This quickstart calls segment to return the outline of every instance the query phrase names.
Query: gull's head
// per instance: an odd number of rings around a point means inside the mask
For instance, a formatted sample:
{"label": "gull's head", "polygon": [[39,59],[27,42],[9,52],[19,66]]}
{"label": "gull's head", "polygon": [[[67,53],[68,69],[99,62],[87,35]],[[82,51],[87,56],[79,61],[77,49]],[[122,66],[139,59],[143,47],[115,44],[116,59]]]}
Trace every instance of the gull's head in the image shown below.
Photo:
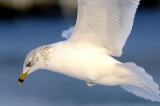
{"label": "gull's head", "polygon": [[37,48],[33,50],[29,53],[28,54],[26,57],[26,58],[24,62],[23,69],[23,71],[18,80],[20,86],[22,83],[29,74],[39,69],[44,69],[46,68],[48,63],[50,59],[50,52],[52,47],[50,46],[43,46],[38,48]]}

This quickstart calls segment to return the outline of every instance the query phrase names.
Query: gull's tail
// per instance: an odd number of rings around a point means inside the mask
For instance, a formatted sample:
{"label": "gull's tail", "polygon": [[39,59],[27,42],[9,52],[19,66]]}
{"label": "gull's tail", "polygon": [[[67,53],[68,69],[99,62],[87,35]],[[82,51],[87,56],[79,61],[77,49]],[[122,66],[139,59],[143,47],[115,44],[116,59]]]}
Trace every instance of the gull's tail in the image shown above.
{"label": "gull's tail", "polygon": [[137,76],[137,80],[136,78],[134,82],[135,83],[137,84],[125,85],[121,85],[122,88],[127,91],[136,95],[137,96],[147,99],[148,99],[155,102],[155,101],[160,102],[160,96],[159,85],[155,82],[154,81],[152,77],[152,76],[145,72],[146,71],[142,68],[133,63],[129,62],[127,63],[122,63],[121,66],[126,68],[126,69],[131,71],[131,72]]}

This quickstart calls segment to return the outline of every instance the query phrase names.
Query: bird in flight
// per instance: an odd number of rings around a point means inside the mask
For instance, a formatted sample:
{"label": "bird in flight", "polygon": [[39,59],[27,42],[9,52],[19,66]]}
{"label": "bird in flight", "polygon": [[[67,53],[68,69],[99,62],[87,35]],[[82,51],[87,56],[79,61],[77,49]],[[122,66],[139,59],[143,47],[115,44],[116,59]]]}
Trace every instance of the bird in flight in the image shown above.
{"label": "bird in flight", "polygon": [[48,45],[41,46],[31,51],[26,57],[23,68],[23,72],[19,79],[20,86],[25,79],[27,75],[39,69],[45,69],[72,77],[78,79],[85,81],[90,87],[96,84],[107,86],[111,86],[120,85],[123,89],[140,97],[154,101],[160,102],[160,96],[159,85],[153,80],[152,76],[147,73],[144,69],[138,66],[134,62],[129,62],[123,63],[115,59],[113,56],[118,57],[122,55],[122,50],[129,35],[132,29],[134,19],[137,8],[139,4],[140,0],[78,0],[78,14],[77,18],[76,25],[68,30],[62,32],[62,36],[68,39],[63,41],[62,41]]}

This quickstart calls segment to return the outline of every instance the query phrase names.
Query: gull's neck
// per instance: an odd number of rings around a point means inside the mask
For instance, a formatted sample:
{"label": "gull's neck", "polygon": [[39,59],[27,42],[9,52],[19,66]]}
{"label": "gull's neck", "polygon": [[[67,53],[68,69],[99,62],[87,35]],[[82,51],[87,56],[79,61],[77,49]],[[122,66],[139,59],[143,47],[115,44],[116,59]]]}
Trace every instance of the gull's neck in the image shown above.
{"label": "gull's neck", "polygon": [[48,55],[49,55],[47,59],[49,60],[46,61],[47,63],[44,68],[45,69],[55,72],[61,73],[60,68],[61,68],[60,64],[61,66],[61,61],[63,58],[62,59],[63,56],[61,55],[65,54],[65,45],[64,47],[65,41],[61,41],[63,42],[53,43],[55,44],[46,45],[50,47],[50,49],[48,53]]}

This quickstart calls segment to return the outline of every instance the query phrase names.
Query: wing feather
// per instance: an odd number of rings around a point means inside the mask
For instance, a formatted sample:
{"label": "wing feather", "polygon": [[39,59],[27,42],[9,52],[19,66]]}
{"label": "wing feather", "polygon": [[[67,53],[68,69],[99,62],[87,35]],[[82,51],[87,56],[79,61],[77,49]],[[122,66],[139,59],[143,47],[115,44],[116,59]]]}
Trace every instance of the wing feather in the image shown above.
{"label": "wing feather", "polygon": [[74,43],[73,45],[77,47],[78,48],[83,48],[96,47],[103,48],[109,55],[116,56],[120,56],[122,53],[122,49],[131,31],[133,24],[135,14],[140,0],[78,0],[78,15],[77,20],[74,31],[70,39],[69,38],[69,43]]}
{"label": "wing feather", "polygon": [[73,32],[74,28],[74,26],[70,27],[69,29],[62,31],[62,35],[61,33],[62,38],[64,38],[69,39]]}

